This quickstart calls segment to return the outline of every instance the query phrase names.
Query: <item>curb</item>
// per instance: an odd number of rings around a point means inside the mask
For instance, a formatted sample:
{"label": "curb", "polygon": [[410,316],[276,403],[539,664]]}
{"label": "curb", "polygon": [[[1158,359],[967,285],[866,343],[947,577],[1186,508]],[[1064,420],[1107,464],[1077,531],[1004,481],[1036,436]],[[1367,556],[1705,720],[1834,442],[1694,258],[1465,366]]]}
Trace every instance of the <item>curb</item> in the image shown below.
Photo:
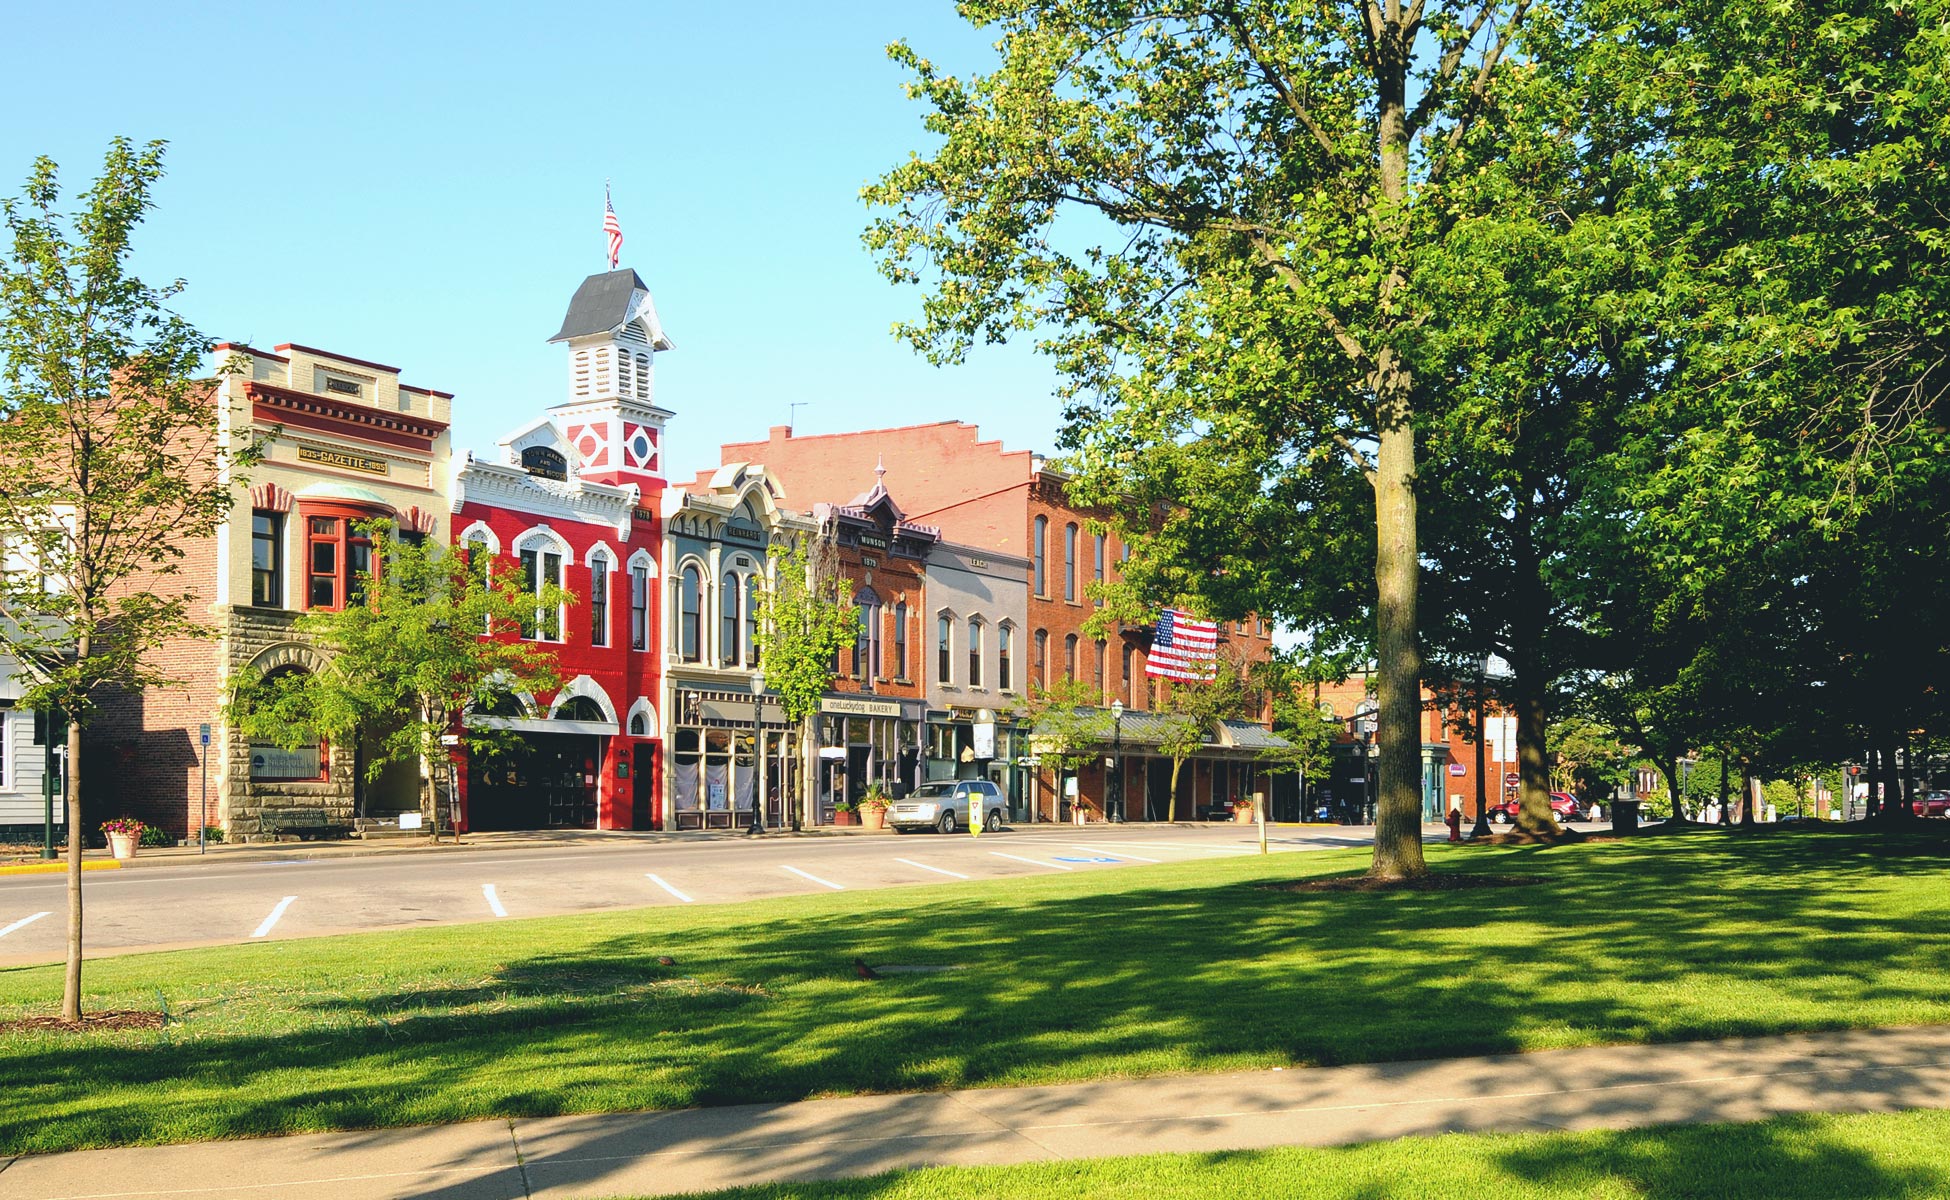
{"label": "curb", "polygon": [[[0,876],[13,875],[64,873],[68,870],[68,863],[56,861],[26,864],[0,865]],[[97,870],[113,870],[122,868],[123,864],[120,860],[87,860],[80,865],[83,871]]]}

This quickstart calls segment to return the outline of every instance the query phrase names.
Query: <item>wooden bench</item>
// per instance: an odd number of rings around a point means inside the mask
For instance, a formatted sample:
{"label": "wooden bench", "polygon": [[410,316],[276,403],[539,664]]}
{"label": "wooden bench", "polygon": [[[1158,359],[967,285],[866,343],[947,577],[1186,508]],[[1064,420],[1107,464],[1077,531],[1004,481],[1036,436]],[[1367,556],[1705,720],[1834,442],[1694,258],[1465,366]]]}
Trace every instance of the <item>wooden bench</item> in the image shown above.
{"label": "wooden bench", "polygon": [[349,835],[352,828],[349,824],[335,820],[323,809],[280,809],[265,811],[260,818],[265,832],[275,836],[293,832],[302,842],[313,838],[340,837]]}

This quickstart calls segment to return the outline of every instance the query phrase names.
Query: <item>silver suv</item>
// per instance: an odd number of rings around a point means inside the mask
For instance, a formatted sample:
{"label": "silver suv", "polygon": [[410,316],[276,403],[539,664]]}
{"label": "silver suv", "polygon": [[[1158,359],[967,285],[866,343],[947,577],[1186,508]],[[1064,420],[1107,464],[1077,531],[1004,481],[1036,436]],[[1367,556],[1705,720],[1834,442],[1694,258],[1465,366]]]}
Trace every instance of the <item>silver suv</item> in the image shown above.
{"label": "silver suv", "polygon": [[979,796],[979,805],[984,814],[984,830],[999,831],[1003,824],[1003,797],[997,785],[987,780],[947,780],[924,783],[906,798],[896,802],[888,810],[887,823],[898,832],[904,833],[923,828],[931,828],[950,835],[965,826],[969,816],[971,800]]}

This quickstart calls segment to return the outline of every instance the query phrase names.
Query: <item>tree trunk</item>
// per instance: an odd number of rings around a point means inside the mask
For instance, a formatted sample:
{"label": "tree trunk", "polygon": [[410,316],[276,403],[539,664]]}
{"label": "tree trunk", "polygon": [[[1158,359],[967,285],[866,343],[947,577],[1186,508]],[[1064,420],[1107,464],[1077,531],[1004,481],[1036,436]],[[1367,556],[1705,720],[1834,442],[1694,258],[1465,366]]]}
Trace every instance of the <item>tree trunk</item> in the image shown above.
{"label": "tree trunk", "polygon": [[1657,760],[1657,766],[1666,779],[1671,805],[1671,815],[1668,820],[1674,830],[1684,823],[1684,800],[1681,790],[1681,777],[1678,766],[1678,755],[1670,755],[1665,758]]}
{"label": "tree trunk", "polygon": [[1548,711],[1545,674],[1539,636],[1548,617],[1548,603],[1529,526],[1535,515],[1529,502],[1520,495],[1516,505],[1512,570],[1515,598],[1513,619],[1510,626],[1520,790],[1516,827],[1524,832],[1546,836],[1562,833],[1552,812],[1547,744]]}
{"label": "tree trunk", "polygon": [[[1384,879],[1418,877],[1428,874],[1422,846],[1420,657],[1418,639],[1418,517],[1414,483],[1416,459],[1412,376],[1391,345],[1377,346],[1373,376],[1376,416],[1377,455],[1372,479],[1376,503],[1378,773],[1374,851],[1369,876]],[[1393,209],[1407,200],[1408,173],[1407,82],[1411,53],[1400,8],[1391,5],[1376,42],[1378,187],[1383,201]],[[1402,278],[1398,271],[1385,278],[1378,299],[1384,311],[1391,307]],[[1382,241],[1407,234],[1392,212],[1380,232]]]}
{"label": "tree trunk", "polygon": [[1719,810],[1718,823],[1723,826],[1729,825],[1729,773],[1728,752],[1722,747],[1720,758]]}
{"label": "tree trunk", "polygon": [[[66,811],[68,840],[67,857],[67,882],[68,920],[62,1015],[64,1020],[77,1023],[82,1019],[81,982],[83,947],[83,851],[84,845],[80,758],[82,728],[79,721],[71,717],[67,724]],[[87,638],[84,634],[79,640],[79,655],[86,657]]]}
{"label": "tree trunk", "polygon": [[1745,828],[1752,828],[1756,822],[1756,806],[1753,785],[1753,778],[1750,765],[1743,761],[1742,780],[1742,810],[1741,825]]}
{"label": "tree trunk", "polygon": [[1176,821],[1176,808],[1177,786],[1180,776],[1180,772],[1185,760],[1181,758],[1174,758],[1173,762],[1168,795],[1168,812],[1167,817],[1168,823]]}

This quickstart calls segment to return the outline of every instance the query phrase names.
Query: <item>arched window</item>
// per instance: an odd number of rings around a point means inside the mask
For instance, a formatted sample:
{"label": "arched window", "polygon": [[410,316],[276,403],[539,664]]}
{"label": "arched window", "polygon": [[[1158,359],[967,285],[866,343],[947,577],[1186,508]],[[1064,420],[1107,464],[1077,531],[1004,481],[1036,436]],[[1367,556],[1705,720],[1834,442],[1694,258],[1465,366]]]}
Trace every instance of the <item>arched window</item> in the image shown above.
{"label": "arched window", "polygon": [[1012,661],[1012,642],[1014,626],[1005,621],[998,626],[998,660],[997,687],[1004,692],[1011,690],[1014,684]]}
{"label": "arched window", "polygon": [[638,564],[632,567],[630,572],[631,592],[631,628],[632,648],[639,651],[648,649],[648,609],[649,575],[647,566]]}
{"label": "arched window", "polygon": [[590,560],[589,600],[591,620],[591,646],[602,647],[609,646],[609,611],[610,559],[606,552],[598,550]]}
{"label": "arched window", "polygon": [[701,657],[700,642],[701,630],[702,584],[701,575],[696,565],[688,565],[681,571],[679,587],[679,612],[678,649],[680,658],[687,662],[698,662]]}
{"label": "arched window", "polygon": [[757,667],[760,658],[759,631],[759,611],[762,577],[754,573],[745,576],[745,620],[744,665],[748,667]]}
{"label": "arched window", "polygon": [[743,577],[735,572],[726,571],[721,580],[721,622],[719,652],[719,665],[728,666],[736,665],[740,660],[738,643],[742,611],[742,593]]}
{"label": "arched window", "polygon": [[1048,519],[1040,515],[1034,519],[1032,548],[1033,566],[1033,592],[1039,596],[1048,596],[1046,573],[1046,551]]}
{"label": "arched window", "polygon": [[1077,655],[1079,638],[1074,633],[1065,637],[1065,680],[1074,681],[1077,676]]}
{"label": "arched window", "polygon": [[[322,741],[311,741],[290,749],[273,743],[252,743],[250,747],[249,774],[251,779],[273,781],[323,781],[329,778],[327,748]],[[264,675],[261,685],[275,697],[278,688],[296,683],[309,672],[298,666],[281,666]]]}
{"label": "arched window", "polygon": [[858,623],[854,652],[853,675],[864,681],[870,681],[880,674],[881,617],[882,609],[877,594],[869,587],[856,600]]}
{"label": "arched window", "polygon": [[1048,632],[1044,629],[1037,629],[1034,635],[1034,675],[1033,682],[1037,687],[1048,688]]}
{"label": "arched window", "polygon": [[552,719],[574,721],[604,722],[608,719],[601,706],[596,700],[587,696],[573,696],[559,704],[552,715]]}
{"label": "arched window", "polygon": [[907,653],[908,641],[908,605],[902,600],[896,604],[894,611],[893,649],[892,674],[895,679],[905,680],[908,676],[908,657]]}
{"label": "arched window", "polygon": [[551,641],[562,639],[561,612],[559,606],[545,606],[540,603],[541,594],[547,588],[559,589],[562,585],[563,554],[560,546],[544,534],[535,534],[517,548],[525,589],[538,597],[532,618],[524,620],[522,637]]}
{"label": "arched window", "polygon": [[629,735],[641,737],[648,735],[648,719],[646,714],[639,712],[631,716],[629,722]]}
{"label": "arched window", "polygon": [[983,686],[983,623],[979,617],[970,617],[967,623],[967,638],[969,669],[967,683],[969,687],[978,688]]}
{"label": "arched window", "polygon": [[1077,599],[1076,588],[1076,570],[1078,526],[1074,523],[1070,523],[1065,526],[1064,543],[1064,570],[1063,597],[1065,601],[1073,602]]}
{"label": "arched window", "polygon": [[[1099,586],[1099,592],[1105,581],[1106,559],[1106,536],[1102,533],[1097,533],[1094,538],[1093,563],[1094,580]],[[1094,605],[1101,608],[1105,602],[1100,594],[1095,598]]]}
{"label": "arched window", "polygon": [[944,613],[938,617],[937,636],[937,660],[938,683],[945,685],[952,683],[952,618]]}
{"label": "arched window", "polygon": [[1094,644],[1093,673],[1093,686],[1095,696],[1100,703],[1103,699],[1104,691],[1105,660],[1107,655],[1107,646],[1105,640],[1097,640]]}

